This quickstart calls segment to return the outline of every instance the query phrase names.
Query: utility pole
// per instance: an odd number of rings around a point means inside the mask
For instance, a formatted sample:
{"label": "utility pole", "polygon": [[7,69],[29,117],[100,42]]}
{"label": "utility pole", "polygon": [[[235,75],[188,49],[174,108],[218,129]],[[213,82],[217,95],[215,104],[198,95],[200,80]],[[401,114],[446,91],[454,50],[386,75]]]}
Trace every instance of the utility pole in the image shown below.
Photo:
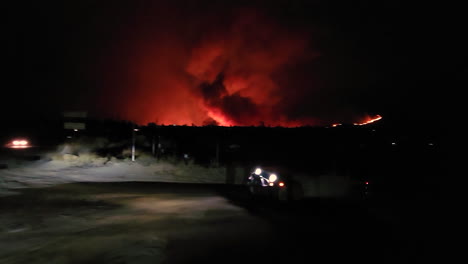
{"label": "utility pole", "polygon": [[157,159],[160,160],[161,158],[162,152],[162,148],[161,137],[162,136],[158,135],[157,153],[156,154]]}
{"label": "utility pole", "polygon": [[152,155],[154,158],[155,154],[155,137],[153,134],[152,139]]}
{"label": "utility pole", "polygon": [[219,139],[216,144],[216,167],[219,167]]}
{"label": "utility pole", "polygon": [[133,123],[132,128],[132,150],[131,148],[132,155],[131,153],[132,157],[132,161],[135,161],[135,143],[136,139],[135,141],[136,136],[135,133],[137,130],[134,125]]}

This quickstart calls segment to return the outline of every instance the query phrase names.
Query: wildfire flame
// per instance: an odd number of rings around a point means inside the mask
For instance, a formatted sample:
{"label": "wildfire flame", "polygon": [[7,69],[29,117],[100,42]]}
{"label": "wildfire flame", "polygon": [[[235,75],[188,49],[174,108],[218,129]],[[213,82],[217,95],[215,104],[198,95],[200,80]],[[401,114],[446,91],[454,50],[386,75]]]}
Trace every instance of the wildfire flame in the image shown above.
{"label": "wildfire flame", "polygon": [[382,119],[382,116],[378,115],[377,115],[373,117],[367,117],[365,121],[358,123],[354,123],[354,125],[359,125],[359,126],[363,125],[367,125],[368,124],[373,123]]}
{"label": "wildfire flame", "polygon": [[208,116],[214,120],[218,126],[232,126],[232,124],[226,117],[221,114],[223,113],[217,113],[213,111],[208,111]]}

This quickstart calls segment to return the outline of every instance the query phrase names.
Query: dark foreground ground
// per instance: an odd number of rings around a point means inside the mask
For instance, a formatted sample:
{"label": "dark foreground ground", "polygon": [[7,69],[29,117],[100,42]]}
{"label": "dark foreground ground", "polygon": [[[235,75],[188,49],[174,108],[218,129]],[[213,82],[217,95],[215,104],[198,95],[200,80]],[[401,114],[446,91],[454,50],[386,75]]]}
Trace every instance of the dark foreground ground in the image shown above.
{"label": "dark foreground ground", "polygon": [[443,242],[439,238],[443,233],[441,218],[437,213],[440,205],[433,201],[415,198],[386,200],[348,201],[318,199],[285,204],[253,200],[239,186],[129,182],[131,183],[77,183],[45,188],[23,189],[20,195],[0,197],[0,264],[23,263],[344,263],[421,263],[445,259]]}

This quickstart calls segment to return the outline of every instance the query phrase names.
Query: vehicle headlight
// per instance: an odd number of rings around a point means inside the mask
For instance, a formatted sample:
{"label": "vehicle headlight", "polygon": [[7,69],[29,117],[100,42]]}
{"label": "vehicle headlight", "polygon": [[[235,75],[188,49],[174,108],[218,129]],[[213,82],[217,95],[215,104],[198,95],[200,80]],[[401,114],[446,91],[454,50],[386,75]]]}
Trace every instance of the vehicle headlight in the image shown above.
{"label": "vehicle headlight", "polygon": [[13,145],[18,146],[24,146],[28,144],[29,143],[25,140],[15,140],[11,143],[13,143]]}
{"label": "vehicle headlight", "polygon": [[23,139],[16,139],[12,141],[9,144],[10,147],[17,148],[24,148],[29,147],[29,142],[27,140]]}
{"label": "vehicle headlight", "polygon": [[262,171],[260,168],[257,168],[254,172],[254,174],[259,175],[263,172]]}
{"label": "vehicle headlight", "polygon": [[270,174],[269,179],[270,182],[273,182],[277,180],[278,178],[276,174]]}

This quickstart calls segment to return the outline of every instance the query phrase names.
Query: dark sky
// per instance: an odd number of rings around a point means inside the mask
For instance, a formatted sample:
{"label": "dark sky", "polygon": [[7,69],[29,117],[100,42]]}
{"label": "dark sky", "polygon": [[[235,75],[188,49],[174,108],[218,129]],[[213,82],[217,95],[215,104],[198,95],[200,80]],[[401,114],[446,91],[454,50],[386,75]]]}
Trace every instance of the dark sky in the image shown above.
{"label": "dark sky", "polygon": [[440,122],[453,111],[452,97],[466,87],[467,65],[465,15],[461,7],[445,1],[431,3],[403,1],[197,1],[107,1],[82,0],[78,1],[16,1],[6,4],[7,24],[3,35],[6,54],[2,93],[1,119],[36,119],[45,118],[70,110],[88,111],[93,117],[120,118],[144,124],[149,123],[255,125],[261,123],[290,126],[342,122],[359,122],[376,115],[404,122]]}

